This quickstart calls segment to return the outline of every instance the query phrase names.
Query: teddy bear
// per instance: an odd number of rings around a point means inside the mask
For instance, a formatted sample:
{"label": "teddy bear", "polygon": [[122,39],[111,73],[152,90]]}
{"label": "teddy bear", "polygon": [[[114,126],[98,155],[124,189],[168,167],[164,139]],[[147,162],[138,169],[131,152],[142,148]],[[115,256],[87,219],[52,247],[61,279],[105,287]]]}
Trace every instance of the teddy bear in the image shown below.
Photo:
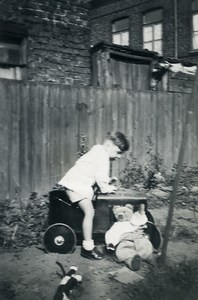
{"label": "teddy bear", "polygon": [[127,204],[123,206],[119,205],[113,206],[112,210],[116,220],[110,228],[105,234],[106,249],[114,252],[118,262],[124,262],[131,270],[136,271],[140,269],[142,259],[147,259],[153,252],[153,247],[148,237],[144,232],[144,228],[148,220],[145,211],[145,205],[143,204],[139,205],[139,210],[135,212],[133,210],[133,205]]}

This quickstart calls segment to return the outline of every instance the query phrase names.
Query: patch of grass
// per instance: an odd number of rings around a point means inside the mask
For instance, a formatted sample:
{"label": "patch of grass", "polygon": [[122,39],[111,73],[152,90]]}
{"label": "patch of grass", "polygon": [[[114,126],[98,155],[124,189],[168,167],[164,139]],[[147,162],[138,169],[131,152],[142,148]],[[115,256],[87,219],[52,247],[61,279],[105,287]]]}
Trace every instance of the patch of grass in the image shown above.
{"label": "patch of grass", "polygon": [[198,296],[198,260],[193,261],[185,262],[185,261],[176,266],[161,265],[151,269],[148,273],[144,281],[135,285],[135,287],[130,288],[129,291],[132,300],[196,300]]}

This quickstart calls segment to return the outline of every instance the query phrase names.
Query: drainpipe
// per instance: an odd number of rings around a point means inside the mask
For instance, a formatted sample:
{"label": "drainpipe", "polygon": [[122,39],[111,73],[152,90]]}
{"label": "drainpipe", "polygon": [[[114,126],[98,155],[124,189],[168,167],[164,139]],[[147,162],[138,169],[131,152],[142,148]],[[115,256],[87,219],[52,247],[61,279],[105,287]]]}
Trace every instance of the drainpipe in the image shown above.
{"label": "drainpipe", "polygon": [[178,27],[177,12],[177,0],[174,0],[174,47],[175,45],[174,50],[176,60],[178,57]]}

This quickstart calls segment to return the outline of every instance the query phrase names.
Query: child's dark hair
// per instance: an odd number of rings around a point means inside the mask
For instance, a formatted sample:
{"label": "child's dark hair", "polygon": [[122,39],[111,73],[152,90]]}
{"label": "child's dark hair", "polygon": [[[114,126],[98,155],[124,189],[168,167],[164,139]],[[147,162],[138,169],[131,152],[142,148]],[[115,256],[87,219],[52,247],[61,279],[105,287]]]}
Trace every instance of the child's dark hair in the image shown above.
{"label": "child's dark hair", "polygon": [[115,132],[111,132],[107,133],[107,139],[111,140],[121,151],[122,153],[128,150],[129,148],[129,142],[125,135],[121,132],[117,132],[119,131]]}

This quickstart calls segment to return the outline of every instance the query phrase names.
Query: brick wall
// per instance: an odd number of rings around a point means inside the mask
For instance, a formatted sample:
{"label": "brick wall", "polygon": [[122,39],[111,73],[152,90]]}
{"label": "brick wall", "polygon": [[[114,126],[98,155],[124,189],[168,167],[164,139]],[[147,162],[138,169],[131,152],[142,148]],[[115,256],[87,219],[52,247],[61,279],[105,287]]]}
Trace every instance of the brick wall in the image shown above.
{"label": "brick wall", "polygon": [[[111,42],[111,25],[112,21],[118,18],[128,16],[130,19],[130,46],[136,50],[141,50],[143,45],[142,36],[142,14],[150,9],[163,8],[163,39],[164,43],[163,48],[163,53],[164,57],[175,57],[175,41],[174,18],[174,0],[155,0],[151,1],[145,0],[121,0],[111,1],[107,0],[107,4],[105,6],[103,1],[103,6],[99,6],[99,1],[95,1],[96,5],[93,5],[91,16],[91,42],[93,45],[100,41]],[[187,59],[198,63],[198,52],[191,52],[191,1],[181,0],[177,0],[178,22],[178,58]]]}
{"label": "brick wall", "polygon": [[28,31],[27,44],[27,79],[35,81],[43,81],[70,84],[90,85],[91,69],[89,47],[90,49],[90,34],[89,11],[90,11],[89,0],[51,0],[47,1],[43,0],[32,0],[26,1],[20,0],[16,1],[12,0],[0,0],[0,21],[8,21],[13,23],[24,24]]}

